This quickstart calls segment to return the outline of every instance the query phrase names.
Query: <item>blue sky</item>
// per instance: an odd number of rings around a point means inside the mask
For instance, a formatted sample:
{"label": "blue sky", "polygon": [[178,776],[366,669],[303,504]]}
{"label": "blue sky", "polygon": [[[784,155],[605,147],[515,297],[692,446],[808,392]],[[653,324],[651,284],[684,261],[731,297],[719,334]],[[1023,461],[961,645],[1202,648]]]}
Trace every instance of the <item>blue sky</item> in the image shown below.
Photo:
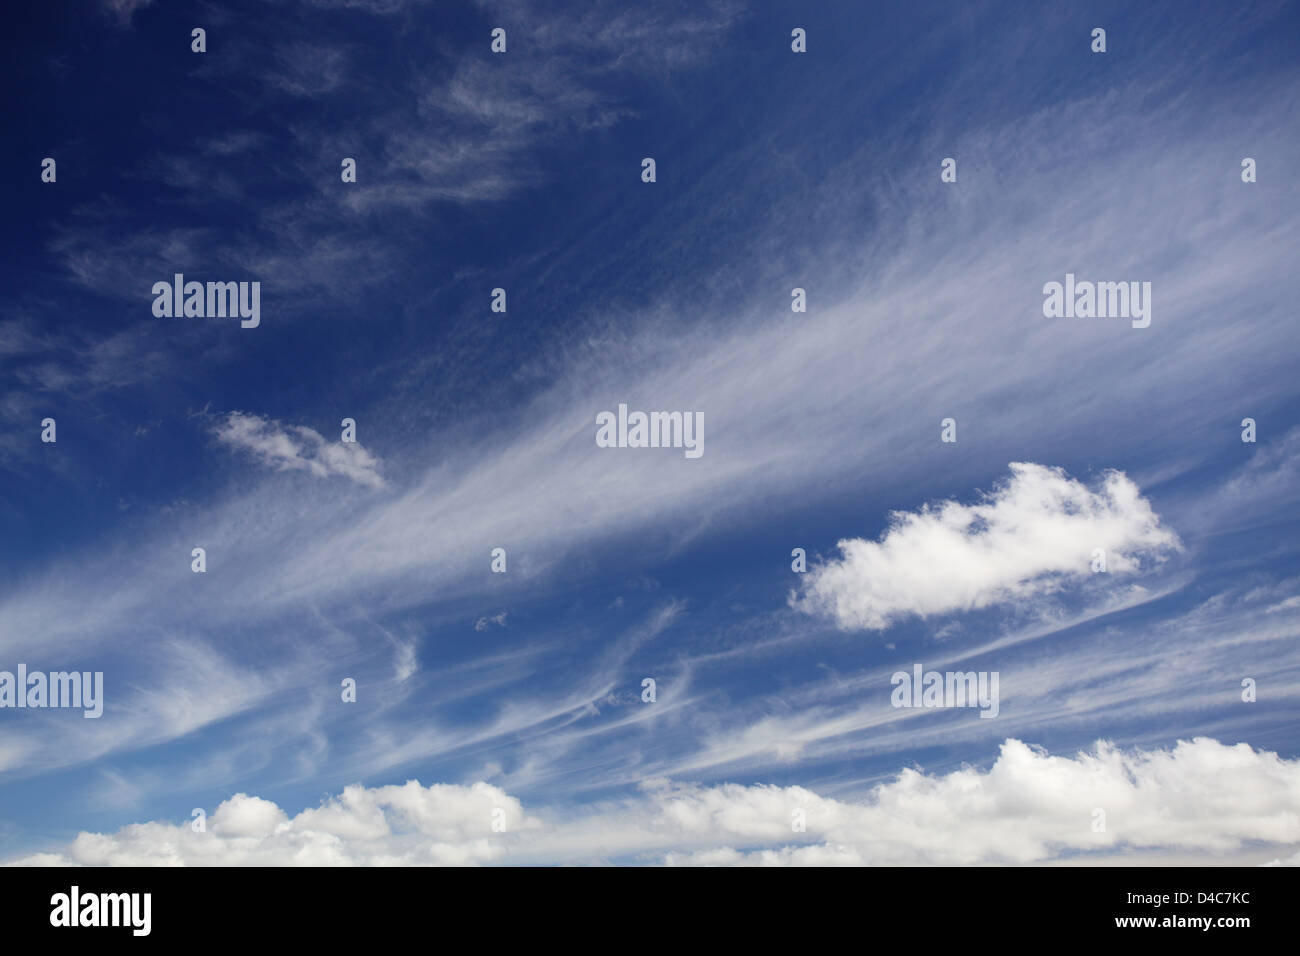
{"label": "blue sky", "polygon": [[[766,863],[1259,862],[1300,857],[1300,576],[1296,298],[1298,81],[1296,4],[747,4],[551,5],[363,0],[173,4],[112,0],[33,8],[8,36],[6,306],[0,317],[0,669],[103,671],[106,711],[0,710],[0,859],[42,862]],[[999,713],[891,707],[891,674],[917,665],[1000,674]],[[260,281],[262,322],[153,316],[151,286],[179,272],[199,281]],[[1114,318],[1045,318],[1042,287],[1066,276],[1153,284],[1149,328]],[[619,406],[701,412],[705,451],[596,447],[595,415]],[[1094,546],[1112,557],[1107,574],[1091,573]],[[338,441],[345,417],[356,419],[358,445]],[[340,181],[342,158],[357,159],[357,183]],[[944,157],[957,159],[957,182],[939,181]],[[192,28],[206,29],[207,52],[190,52]],[[57,420],[57,443],[40,442],[44,417]]]}

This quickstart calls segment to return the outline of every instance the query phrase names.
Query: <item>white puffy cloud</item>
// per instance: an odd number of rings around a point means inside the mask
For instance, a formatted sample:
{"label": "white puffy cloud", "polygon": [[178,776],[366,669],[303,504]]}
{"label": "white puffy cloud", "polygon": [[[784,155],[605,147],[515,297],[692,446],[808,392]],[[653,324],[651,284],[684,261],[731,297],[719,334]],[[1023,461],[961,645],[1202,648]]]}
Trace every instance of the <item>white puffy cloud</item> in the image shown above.
{"label": "white puffy cloud", "polygon": [[17,862],[30,865],[311,865],[456,865],[489,863],[504,856],[505,848],[492,829],[495,810],[508,831],[526,831],[536,823],[526,818],[519,801],[490,784],[422,786],[413,780],[403,785],[368,788],[358,785],[346,787],[341,795],[291,818],[274,803],[239,792],[221,804],[198,833],[190,823],[174,824],[157,822],[129,825],[112,834],[80,833],[63,854],[41,853]]}
{"label": "white puffy cloud", "polygon": [[1039,596],[1091,574],[1094,549],[1103,549],[1109,574],[1136,572],[1142,559],[1158,559],[1182,547],[1176,534],[1163,526],[1136,484],[1119,471],[1108,471],[1095,491],[1065,474],[1064,470],[1031,463],[1010,463],[1010,477],[973,505],[950,500],[922,507],[918,512],[893,512],[891,526],[879,542],[850,538],[837,542],[842,557],[809,570],[801,594],[791,596],[791,604],[807,612],[832,616],[843,629],[883,630],[900,619],[914,615],[922,617],[972,609]]}
{"label": "white puffy cloud", "polygon": [[313,429],[303,426],[286,426],[277,421],[236,411],[230,413],[215,426],[214,432],[219,440],[228,445],[251,454],[265,465],[281,470],[306,470],[319,477],[339,475],[365,486],[380,489],[387,485],[380,472],[380,461],[358,443],[330,442]]}
{"label": "white puffy cloud", "polygon": [[280,824],[287,822],[287,817],[274,802],[240,793],[220,805],[211,822],[215,833],[232,838],[249,837],[265,837],[274,834]]}
{"label": "white puffy cloud", "polygon": [[[1198,738],[1155,751],[1123,750],[1101,741],[1089,752],[1057,757],[1010,738],[988,771],[965,767],[942,775],[907,769],[855,801],[832,799],[802,787],[647,783],[638,795],[561,819],[553,814],[527,815],[518,800],[490,784],[347,787],[340,796],[290,818],[273,803],[240,793],[220,805],[201,834],[185,823],[132,824],[112,834],[81,833],[63,853],[41,853],[13,862],[24,865],[387,865],[592,862],[613,859],[684,865],[943,865],[1024,864],[1146,850],[1177,854],[1185,862],[1211,862],[1251,844],[1277,847],[1289,855],[1300,842],[1300,760],[1284,760],[1274,753]],[[796,811],[801,811],[806,830],[793,832]],[[496,809],[504,831],[491,827]],[[1104,830],[1093,828],[1103,810]]]}

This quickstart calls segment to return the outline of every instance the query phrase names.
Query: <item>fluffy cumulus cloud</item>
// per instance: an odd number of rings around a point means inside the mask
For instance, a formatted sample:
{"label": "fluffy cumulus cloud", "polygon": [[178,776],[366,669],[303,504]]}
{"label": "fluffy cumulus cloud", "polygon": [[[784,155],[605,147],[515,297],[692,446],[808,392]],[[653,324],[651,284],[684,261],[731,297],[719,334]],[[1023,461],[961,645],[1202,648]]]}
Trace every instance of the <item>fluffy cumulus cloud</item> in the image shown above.
{"label": "fluffy cumulus cloud", "polygon": [[290,818],[276,804],[240,793],[220,805],[201,833],[188,824],[151,823],[128,826],[112,834],[81,833],[64,852],[40,854],[11,862],[30,865],[357,865],[561,863],[625,860],[683,865],[912,865],[1030,864],[1071,856],[1148,850],[1179,854],[1188,861],[1211,862],[1248,845],[1280,848],[1279,859],[1292,855],[1300,841],[1300,760],[1286,761],[1274,753],[1199,738],[1156,751],[1122,750],[1100,741],[1092,751],[1058,757],[1009,738],[988,771],[966,767],[941,775],[907,769],[855,802],[828,798],[801,787],[649,783],[635,797],[596,806],[568,820],[526,813],[519,801],[492,785],[348,787],[340,796]]}
{"label": "fluffy cumulus cloud", "polygon": [[412,780],[404,785],[373,788],[350,786],[335,798],[291,818],[273,802],[239,793],[222,803],[198,831],[194,822],[176,825],[158,822],[130,825],[112,834],[80,833],[64,854],[40,854],[18,862],[39,865],[305,865],[459,865],[491,863],[505,855],[505,844],[493,838],[495,821],[507,831],[526,832],[537,824],[525,816],[519,801],[490,784],[423,786]]}
{"label": "fluffy cumulus cloud", "polygon": [[1059,469],[1031,463],[1011,463],[1010,477],[974,505],[949,500],[914,512],[894,512],[890,527],[880,540],[846,539],[837,543],[842,557],[809,570],[800,593],[791,595],[791,604],[807,612],[829,616],[843,629],[883,630],[902,618],[965,611],[1040,596],[1092,574],[1094,550],[1103,549],[1108,573],[1128,574],[1181,548],[1177,535],[1163,526],[1136,484],[1119,471],[1106,472],[1095,491]]}
{"label": "fluffy cumulus cloud", "polygon": [[278,470],[305,470],[319,477],[342,476],[364,486],[379,489],[386,487],[379,460],[356,442],[329,442],[315,430],[302,426],[287,426],[273,420],[236,411],[230,413],[218,422],[213,432],[221,442],[249,454],[262,463]]}

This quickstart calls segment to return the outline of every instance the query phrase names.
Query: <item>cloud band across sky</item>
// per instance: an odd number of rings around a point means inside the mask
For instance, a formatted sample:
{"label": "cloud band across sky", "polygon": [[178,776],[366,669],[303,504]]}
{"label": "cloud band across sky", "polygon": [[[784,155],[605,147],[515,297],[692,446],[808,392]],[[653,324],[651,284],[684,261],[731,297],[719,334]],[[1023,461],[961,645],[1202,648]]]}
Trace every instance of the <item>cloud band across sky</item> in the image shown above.
{"label": "cloud band across sky", "polygon": [[535,813],[495,785],[421,785],[416,781],[374,788],[355,786],[291,817],[273,803],[240,793],[224,801],[198,830],[194,822],[133,824],[110,834],[80,833],[65,850],[11,861],[14,865],[100,865],[279,866],[536,864],[630,862],[688,865],[1025,865],[1072,859],[1141,862],[1147,849],[1241,861],[1243,848],[1253,846],[1262,863],[1300,842],[1300,761],[1199,737],[1156,751],[1124,750],[1104,742],[1072,756],[1055,756],[1010,738],[986,772],[970,767],[939,775],[908,769],[856,802],[831,799],[799,786],[689,785],[650,780],[636,797],[585,810]]}

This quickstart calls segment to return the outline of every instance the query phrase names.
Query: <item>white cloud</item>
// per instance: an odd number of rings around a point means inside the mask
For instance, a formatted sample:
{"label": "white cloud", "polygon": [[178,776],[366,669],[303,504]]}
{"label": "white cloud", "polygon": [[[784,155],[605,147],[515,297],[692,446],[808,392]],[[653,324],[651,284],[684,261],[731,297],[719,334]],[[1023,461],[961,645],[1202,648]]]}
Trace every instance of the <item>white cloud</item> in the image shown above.
{"label": "white cloud", "polygon": [[1276,859],[1264,864],[1266,866],[1286,866],[1284,867],[1300,866],[1300,852],[1297,852],[1296,854],[1286,859]]}
{"label": "white cloud", "polygon": [[272,802],[240,793],[223,803],[214,815],[212,823],[213,831],[221,836],[236,839],[244,837],[265,837],[273,835],[282,823],[286,823],[288,818],[278,806]]}
{"label": "white cloud", "polygon": [[501,842],[491,840],[493,813],[497,808],[508,831],[525,830],[534,824],[524,816],[518,801],[490,784],[478,783],[468,787],[436,784],[426,788],[411,780],[406,785],[371,788],[351,786],[319,807],[305,810],[291,819],[273,802],[239,793],[224,801],[209,818],[204,832],[195,832],[189,822],[176,825],[158,822],[130,825],[111,835],[81,832],[63,855],[39,854],[19,862],[36,865],[365,865],[470,864],[491,862],[504,854]]}
{"label": "white cloud", "polygon": [[1104,549],[1108,573],[1120,574],[1138,571],[1140,558],[1160,558],[1182,546],[1174,533],[1163,527],[1136,485],[1121,472],[1108,472],[1095,492],[1058,469],[1030,463],[1011,463],[1011,477],[976,504],[966,505],[949,500],[913,513],[893,512],[891,527],[878,542],[850,538],[837,542],[842,558],[809,570],[800,595],[792,595],[791,604],[809,613],[830,615],[844,629],[882,630],[908,615],[926,617],[1040,596],[1092,574],[1093,549]]}
{"label": "white cloud", "polygon": [[[1027,864],[1154,849],[1208,863],[1256,842],[1290,851],[1300,842],[1300,760],[1283,760],[1275,753],[1199,738],[1156,751],[1122,750],[1100,741],[1092,751],[1061,758],[1009,738],[988,772],[966,767],[943,775],[906,769],[856,802],[828,798],[801,787],[648,783],[636,797],[597,807],[568,821],[526,814],[520,802],[492,784],[347,787],[340,796],[290,818],[273,803],[240,793],[220,805],[201,834],[187,824],[148,823],[126,826],[112,834],[81,833],[62,854],[40,853],[12,862],[29,865],[386,865],[591,862],[613,858],[684,864],[820,865]],[[792,813],[803,810],[807,832],[792,833]],[[1096,809],[1105,811],[1105,831],[1093,830]],[[506,829],[491,829],[496,809]]]}
{"label": "white cloud", "polygon": [[230,413],[215,427],[214,432],[221,442],[250,453],[263,463],[279,470],[307,470],[320,478],[338,474],[364,486],[381,489],[387,486],[380,472],[381,462],[358,443],[328,442],[315,430],[302,426],[286,426],[277,421],[236,411]]}

